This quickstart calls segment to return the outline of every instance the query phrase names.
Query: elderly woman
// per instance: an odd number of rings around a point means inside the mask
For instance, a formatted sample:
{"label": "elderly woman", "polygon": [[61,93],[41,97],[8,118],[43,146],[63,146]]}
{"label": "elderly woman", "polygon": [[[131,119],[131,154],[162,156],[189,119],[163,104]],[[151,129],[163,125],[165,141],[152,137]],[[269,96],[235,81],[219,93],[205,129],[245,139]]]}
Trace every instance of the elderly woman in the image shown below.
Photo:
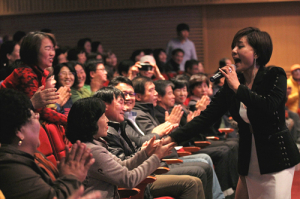
{"label": "elderly woman", "polygon": [[268,33],[253,27],[247,27],[237,32],[232,41],[232,54],[236,67],[228,65],[219,70],[224,76],[226,80],[223,88],[219,90],[208,107],[184,127],[180,128],[173,132],[167,140],[174,141],[179,143],[187,139],[191,138],[199,133],[198,129],[206,129],[214,124],[222,115],[229,110],[233,118],[238,124],[240,138],[239,141],[239,156],[238,167],[240,176],[235,197],[241,199],[254,199],[258,198],[271,199],[291,198],[291,189],[294,173],[295,165],[300,162],[300,157],[299,152],[286,126],[285,119],[285,108],[287,81],[285,71],[279,67],[265,67],[271,57],[273,48],[272,41]]}
{"label": "elderly woman", "polygon": [[0,89],[0,141],[1,145],[0,150],[0,188],[6,198],[30,198],[53,199],[54,197],[61,198],[66,198],[71,195],[74,191],[80,187],[81,183],[85,178],[89,168],[94,161],[89,151],[84,144],[77,142],[73,145],[71,151],[66,150],[66,157],[61,160],[58,166],[60,176],[54,183],[47,174],[35,162],[33,157],[40,143],[39,138],[40,125],[39,120],[39,113],[34,113],[31,109],[31,104],[29,98],[21,92],[10,89]]}
{"label": "elderly woman", "polygon": [[146,148],[140,151],[130,159],[122,161],[108,151],[106,143],[101,137],[107,136],[108,120],[105,115],[105,104],[98,98],[91,97],[79,100],[73,104],[68,117],[68,127],[66,133],[68,139],[73,143],[77,140],[80,140],[86,144],[95,158],[95,164],[89,170],[88,175],[84,184],[88,191],[93,190],[100,190],[103,198],[119,198],[117,191],[117,186],[128,187],[134,187],[159,167],[161,158],[170,153],[170,150],[174,147],[173,143],[163,146],[160,140],[154,148],[154,142],[155,138],[151,140]]}
{"label": "elderly woman", "polygon": [[[49,72],[44,69],[52,66],[53,59],[55,55],[54,47],[56,43],[53,37],[49,34],[41,32],[29,32],[24,38],[21,45],[20,54],[22,62],[19,67],[14,70],[0,85],[0,89],[5,88],[12,88],[20,91],[26,94],[30,99],[40,86],[45,86],[47,75],[48,77]],[[49,108],[45,107],[37,110],[40,114],[42,119],[48,122],[58,124],[65,125],[67,121],[66,116],[55,111]]]}

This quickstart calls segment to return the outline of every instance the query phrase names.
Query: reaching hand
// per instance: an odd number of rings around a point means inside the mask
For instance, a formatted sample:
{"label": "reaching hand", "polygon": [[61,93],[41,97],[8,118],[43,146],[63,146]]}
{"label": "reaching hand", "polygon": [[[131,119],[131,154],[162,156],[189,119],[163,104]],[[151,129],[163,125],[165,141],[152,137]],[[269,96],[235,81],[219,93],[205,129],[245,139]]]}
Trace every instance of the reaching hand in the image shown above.
{"label": "reaching hand", "polygon": [[165,145],[163,145],[164,140],[162,139],[156,146],[154,153],[155,154],[160,158],[158,159],[161,159],[166,156],[171,154],[172,149],[174,148],[176,144],[173,142],[171,142]]}
{"label": "reaching hand", "polygon": [[195,117],[199,115],[200,115],[201,111],[201,109],[197,109],[197,110],[193,112],[191,110],[187,116],[187,122],[189,122]]}
{"label": "reaching hand", "polygon": [[157,65],[155,64],[151,64],[153,68],[153,72],[156,78],[160,80],[165,80],[165,79],[161,73]]}
{"label": "reaching hand", "polygon": [[166,110],[165,115],[165,121],[167,121],[173,124],[177,124],[179,125],[181,118],[183,114],[182,108],[181,105],[176,105],[172,110],[171,114],[169,116],[169,114]]}
{"label": "reaching hand", "polygon": [[63,86],[61,87],[60,87],[58,91],[59,95],[59,98],[56,103],[57,103],[61,106],[64,106],[67,101],[68,101],[72,94],[70,93],[71,89],[68,87]]}
{"label": "reaching hand", "polygon": [[207,106],[210,102],[210,98],[206,95],[203,95],[201,99],[198,101],[197,102],[195,106],[197,110],[200,109],[201,111],[205,110]]}
{"label": "reaching hand", "polygon": [[178,127],[178,124],[172,124],[169,122],[165,122],[161,124],[156,127],[152,130],[152,133],[156,133],[157,134],[161,137],[162,137],[169,134],[172,130]]}
{"label": "reaching hand", "polygon": [[128,79],[132,80],[133,79],[136,77],[139,72],[139,68],[141,68],[140,63],[141,62],[136,62],[134,66],[133,64],[133,66],[129,68],[128,75]]}
{"label": "reaching hand", "polygon": [[82,182],[85,178],[90,167],[95,161],[95,160],[90,152],[90,149],[86,148],[86,145],[78,141],[72,145],[71,151],[70,152],[67,146],[65,147],[66,157],[62,158],[58,166],[58,168],[60,176],[66,175],[70,174],[75,176]]}
{"label": "reaching hand", "polygon": [[34,108],[34,109],[38,109],[43,107],[49,104],[54,104],[59,97],[59,94],[55,92],[56,90],[56,88],[54,88],[44,89],[44,86],[42,86],[38,88],[38,89],[34,94],[31,99],[30,99]]}

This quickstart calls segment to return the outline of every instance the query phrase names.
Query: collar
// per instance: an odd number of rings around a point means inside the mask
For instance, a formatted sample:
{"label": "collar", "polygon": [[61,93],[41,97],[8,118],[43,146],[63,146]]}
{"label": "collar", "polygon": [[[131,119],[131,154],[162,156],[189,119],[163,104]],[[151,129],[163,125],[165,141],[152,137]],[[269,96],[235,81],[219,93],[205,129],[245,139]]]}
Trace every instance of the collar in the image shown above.
{"label": "collar", "polygon": [[150,113],[151,116],[154,117],[154,107],[152,103],[148,103],[136,102],[134,109],[137,110],[139,110]]}
{"label": "collar", "polygon": [[168,110],[166,110],[162,107],[158,105],[155,107],[156,110],[162,113],[166,113],[164,112]]}
{"label": "collar", "polygon": [[108,126],[109,126],[113,128],[118,132],[120,128],[120,123],[111,121],[108,122]]}

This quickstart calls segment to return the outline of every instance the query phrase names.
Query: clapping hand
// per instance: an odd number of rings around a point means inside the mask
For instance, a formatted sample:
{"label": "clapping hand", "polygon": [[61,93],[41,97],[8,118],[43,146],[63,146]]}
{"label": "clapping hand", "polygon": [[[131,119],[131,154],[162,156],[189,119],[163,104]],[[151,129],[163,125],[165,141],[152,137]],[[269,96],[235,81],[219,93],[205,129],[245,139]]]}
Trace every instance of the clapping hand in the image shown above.
{"label": "clapping hand", "polygon": [[77,141],[77,142],[73,144],[71,149],[70,152],[67,146],[65,147],[66,157],[62,158],[59,164],[58,163],[58,168],[60,176],[67,175],[71,174],[72,175],[76,176],[81,182],[83,182],[91,165],[95,162],[95,160],[90,152],[90,149],[86,148],[86,144],[79,142],[81,141]]}
{"label": "clapping hand", "polygon": [[156,133],[157,134],[161,137],[162,137],[169,134],[173,129],[177,128],[179,124],[175,123],[177,124],[171,124],[173,123],[166,121],[168,122],[165,122],[155,127],[152,131],[152,133]]}
{"label": "clapping hand", "polygon": [[207,105],[209,105],[210,101],[210,99],[207,95],[203,95],[201,99],[198,101],[197,102],[195,106],[197,110],[200,109],[202,111],[206,109]]}
{"label": "clapping hand", "polygon": [[179,125],[181,118],[183,114],[182,108],[181,105],[176,105],[172,110],[171,114],[169,115],[168,111],[165,112],[165,121],[167,121],[173,124],[177,124]]}
{"label": "clapping hand", "polygon": [[38,109],[46,106],[47,105],[56,103],[56,100],[59,99],[59,93],[56,92],[56,88],[52,88],[44,89],[44,86],[42,86],[38,88],[38,89],[34,94],[31,99],[30,98],[32,104],[34,108],[34,109]]}

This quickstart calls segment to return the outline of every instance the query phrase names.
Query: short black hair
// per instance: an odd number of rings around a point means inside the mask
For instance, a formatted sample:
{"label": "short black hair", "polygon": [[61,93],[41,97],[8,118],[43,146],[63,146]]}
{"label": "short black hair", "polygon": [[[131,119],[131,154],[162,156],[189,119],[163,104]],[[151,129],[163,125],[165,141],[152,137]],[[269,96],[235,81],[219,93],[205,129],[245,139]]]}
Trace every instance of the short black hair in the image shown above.
{"label": "short black hair", "polygon": [[26,33],[23,31],[18,31],[14,33],[13,37],[13,41],[17,42],[18,43],[19,43],[21,39],[25,36],[26,36]]}
{"label": "short black hair", "polygon": [[77,47],[81,48],[79,49],[84,49],[84,46],[86,42],[90,42],[92,45],[92,42],[90,38],[82,38],[80,39],[79,39],[77,43]]}
{"label": "short black hair", "polygon": [[145,52],[141,49],[139,49],[134,51],[133,51],[130,57],[130,61],[131,59],[133,62],[137,62],[135,60],[135,57],[141,53],[141,52]]}
{"label": "short black hair", "polygon": [[133,87],[132,81],[126,77],[122,76],[116,76],[118,77],[114,77],[109,83],[109,86],[113,86],[114,87],[121,83],[124,83],[129,85]]}
{"label": "short black hair", "polygon": [[79,62],[76,62],[72,61],[70,62],[62,63],[55,66],[54,69],[54,78],[55,76],[56,83],[55,87],[58,89],[63,85],[60,85],[59,80],[59,74],[61,70],[63,67],[67,67],[70,71],[71,72],[74,74],[74,85],[73,83],[72,87],[76,87],[78,84],[78,79],[75,68],[74,68],[77,64],[78,63],[79,65]]}
{"label": "short black hair", "polygon": [[173,52],[171,52],[172,56],[173,56],[179,52],[182,52],[184,55],[184,51],[182,49],[178,48],[177,48],[171,51]]}
{"label": "short black hair", "polygon": [[106,107],[104,103],[104,102],[99,99],[91,97],[87,98],[85,98],[77,100],[72,106],[69,113],[67,121],[66,135],[69,140],[73,143],[75,143],[78,139],[82,142],[90,142],[93,140],[93,136],[97,133],[98,129],[98,127],[97,123],[99,119],[105,112]]}
{"label": "short black hair", "polygon": [[94,43],[93,41],[91,45],[92,47],[92,52],[97,52],[98,46],[101,45],[102,45],[100,41],[94,41]]}
{"label": "short black hair", "polygon": [[122,91],[112,86],[107,86],[109,87],[104,87],[99,90],[95,93],[93,97],[98,98],[102,100],[107,103],[111,104],[113,100],[118,98],[120,95],[124,100],[125,98],[125,97]]}
{"label": "short black hair", "polygon": [[193,94],[192,90],[197,86],[202,84],[204,81],[207,85],[208,87],[209,85],[209,81],[208,77],[204,74],[199,73],[199,74],[192,75],[189,81],[189,90],[191,93],[192,94]]}
{"label": "short black hair", "polygon": [[0,143],[3,144],[11,144],[13,140],[16,136],[17,131],[21,129],[21,127],[25,125],[31,117],[31,113],[30,111],[31,107],[31,103],[29,98],[23,93],[12,89],[8,89],[4,88],[0,90]]}
{"label": "short black hair", "polygon": [[84,50],[78,47],[77,47],[70,49],[67,54],[67,60],[70,61],[77,61],[78,59],[78,54],[83,53],[84,51]]}
{"label": "short black hair", "polygon": [[137,76],[139,77],[135,77],[132,81],[133,86],[135,93],[138,93],[143,95],[144,93],[145,95],[145,84],[148,82],[153,83],[152,79],[151,79],[147,77],[141,76]]}
{"label": "short black hair", "polygon": [[15,46],[18,44],[14,41],[8,41],[4,42],[1,46],[0,51],[0,61],[1,65],[0,66],[1,68],[5,63],[6,65],[7,67],[8,65],[8,61],[9,63],[7,56],[7,54],[12,54],[12,51],[13,53]]}
{"label": "short black hair", "polygon": [[166,80],[156,80],[158,81],[154,81],[155,87],[155,89],[160,96],[164,97],[166,93],[166,88],[169,86],[171,86],[172,90],[174,88],[174,84],[170,81]]}
{"label": "short black hair", "polygon": [[171,81],[174,85],[174,86],[173,90],[178,89],[184,88],[186,85],[187,90],[189,87],[188,81],[184,78],[181,78],[177,76],[177,77],[171,79]]}
{"label": "short black hair", "polygon": [[131,67],[136,63],[131,60],[124,60],[120,62],[118,66],[118,72],[121,76],[122,74],[122,72],[128,73],[128,72],[130,68]]}
{"label": "short black hair", "polygon": [[86,80],[85,84],[90,85],[91,80],[90,73],[92,71],[96,72],[94,71],[96,71],[97,67],[99,64],[103,64],[103,61],[102,60],[98,60],[94,59],[95,60],[90,60],[85,64]]}
{"label": "short black hair", "polygon": [[253,27],[248,27],[238,31],[234,37],[231,46],[233,50],[236,45],[237,45],[239,40],[243,37],[246,36],[247,40],[249,44],[254,50],[258,57],[257,62],[259,66],[265,66],[269,61],[271,57],[273,49],[272,41],[270,36],[267,32],[261,31],[257,28]]}
{"label": "short black hair", "polygon": [[192,69],[194,65],[198,65],[199,62],[197,60],[191,59],[193,60],[189,60],[185,62],[185,71],[186,73],[188,69]]}
{"label": "short black hair", "polygon": [[178,33],[184,30],[190,31],[189,25],[185,23],[181,23],[177,25],[176,29],[177,33]]}
{"label": "short black hair", "polygon": [[21,44],[20,51],[20,56],[22,61],[26,64],[32,66],[37,64],[38,60],[38,56],[40,49],[41,43],[44,38],[49,38],[53,44],[54,47],[56,44],[56,42],[52,34],[48,33],[40,32],[29,32],[24,38]]}
{"label": "short black hair", "polygon": [[158,49],[154,49],[153,54],[154,59],[155,57],[156,63],[159,63],[159,54],[162,52],[166,53],[166,51],[162,48],[156,48]]}

